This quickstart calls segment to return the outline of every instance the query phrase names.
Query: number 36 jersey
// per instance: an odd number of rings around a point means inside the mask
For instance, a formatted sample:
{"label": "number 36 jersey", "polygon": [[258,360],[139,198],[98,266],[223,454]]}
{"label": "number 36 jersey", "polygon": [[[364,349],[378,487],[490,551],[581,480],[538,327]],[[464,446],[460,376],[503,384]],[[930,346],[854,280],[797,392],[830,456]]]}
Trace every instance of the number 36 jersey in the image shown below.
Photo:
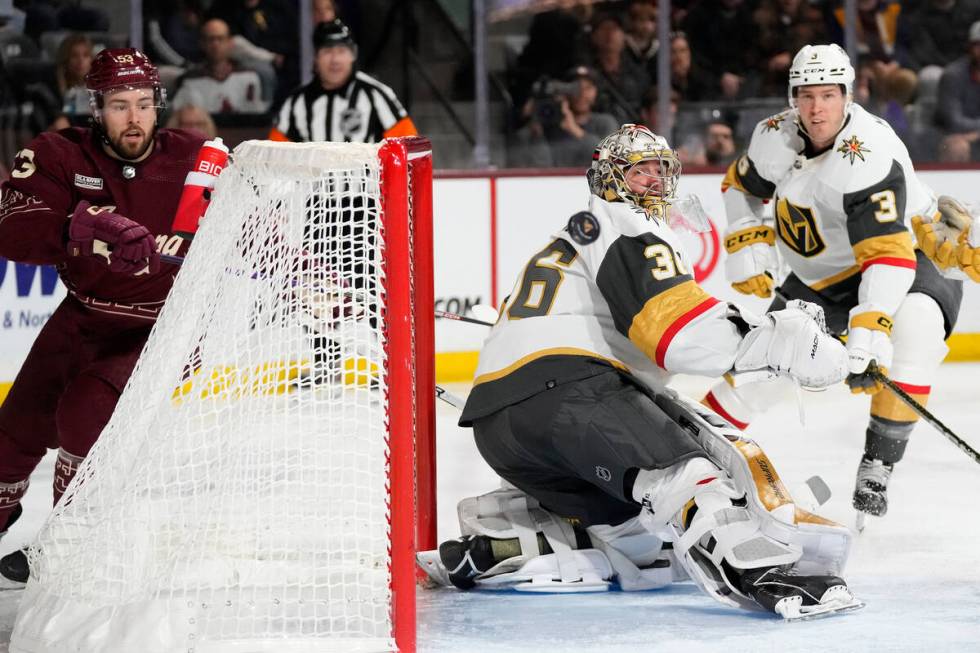
{"label": "number 36 jersey", "polygon": [[662,385],[671,371],[717,376],[731,369],[741,336],[734,322],[728,319],[732,308],[707,294],[693,279],[689,260],[669,226],[628,204],[593,198],[591,211],[572,215],[564,229],[530,258],[503,307],[481,350],[474,386],[460,420],[461,426],[558,385],[618,369],[656,387]]}
{"label": "number 36 jersey", "polygon": [[722,186],[728,219],[732,222],[757,211],[760,205],[750,198],[772,199],[778,251],[798,278],[814,290],[822,290],[861,273],[860,302],[876,302],[892,314],[912,283],[916,261],[908,225],[912,215],[931,215],[936,207],[934,193],[917,179],[907,149],[889,125],[857,105],[851,105],[843,126],[830,148],[819,154],[809,151],[809,144],[800,133],[793,109],[761,121],[755,128],[747,153],[730,166]]}

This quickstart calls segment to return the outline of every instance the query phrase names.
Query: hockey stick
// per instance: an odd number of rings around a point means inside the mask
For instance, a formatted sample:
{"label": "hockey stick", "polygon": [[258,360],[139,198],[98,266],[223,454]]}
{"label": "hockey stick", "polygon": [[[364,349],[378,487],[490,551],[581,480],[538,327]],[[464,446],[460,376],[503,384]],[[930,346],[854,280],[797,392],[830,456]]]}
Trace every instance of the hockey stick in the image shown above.
{"label": "hockey stick", "polygon": [[[104,241],[97,239],[93,240],[93,249],[92,253],[98,255],[103,256],[108,261],[110,260],[111,250],[110,246]],[[185,259],[181,257],[171,255],[160,254],[159,257],[162,262],[170,263],[178,265],[182,265]]]}
{"label": "hockey stick", "polygon": [[449,312],[436,309],[434,312],[436,318],[441,318],[481,325],[485,326],[492,327],[493,323]]}
{"label": "hockey stick", "polygon": [[[975,462],[980,463],[980,453],[972,447],[937,418],[921,404],[882,372],[874,360],[869,365],[865,373],[878,382],[884,385],[918,415],[965,453]],[[788,297],[782,293],[781,289],[777,287],[774,291],[775,295],[785,302],[790,301]]]}
{"label": "hockey stick", "polygon": [[869,365],[867,372],[873,379],[883,384],[924,420],[941,433],[974,461],[980,464],[980,453],[946,426],[921,404],[893,381],[881,372],[874,360]]}
{"label": "hockey stick", "polygon": [[461,411],[463,410],[465,404],[465,400],[450,392],[444,388],[436,384],[435,389],[437,398],[456,408]]}

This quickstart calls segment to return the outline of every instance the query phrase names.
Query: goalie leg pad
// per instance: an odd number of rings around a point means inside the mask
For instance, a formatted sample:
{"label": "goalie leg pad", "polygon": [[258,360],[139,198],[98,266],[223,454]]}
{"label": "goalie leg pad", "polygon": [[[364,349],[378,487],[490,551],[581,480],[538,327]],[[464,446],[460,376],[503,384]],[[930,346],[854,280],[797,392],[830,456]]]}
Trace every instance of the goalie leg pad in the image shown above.
{"label": "goalie leg pad", "polygon": [[[438,550],[418,554],[419,565],[437,585],[458,585],[461,572],[468,575],[464,586],[480,589],[509,589],[534,592],[591,592],[608,590],[615,580],[624,591],[644,590],[662,587],[681,577],[661,539],[653,535],[634,518],[616,526],[594,525],[587,530],[593,548],[579,548],[583,543],[569,523],[542,509],[534,499],[513,488],[507,487],[481,496],[463,499],[457,507],[463,538],[442,544],[443,556]],[[519,539],[521,554],[496,563],[486,564],[487,552],[480,552],[480,547],[489,545],[489,539]],[[543,535],[551,552],[541,551],[539,533]],[[449,557],[447,545],[452,545],[453,555]],[[469,576],[467,569],[474,569],[478,572]]]}
{"label": "goalie leg pad", "polygon": [[850,550],[852,533],[847,527],[809,512],[796,505],[771,462],[759,446],[700,404],[672,394],[662,393],[657,396],[657,403],[680,424],[694,433],[712,462],[728,473],[736,488],[745,492],[746,508],[759,519],[761,532],[779,542],[802,548],[802,556],[794,568],[798,573],[839,575],[843,572]]}
{"label": "goalie leg pad", "polygon": [[749,607],[753,605],[752,599],[741,592],[735,579],[730,578],[723,564],[742,569],[794,564],[802,555],[800,548],[774,540],[761,532],[760,518],[745,507],[744,491],[737,488],[727,473],[704,457],[681,463],[665,470],[644,471],[638,474],[634,494],[641,497],[644,508],[641,520],[648,529],[657,532],[666,525],[674,540],[674,553],[694,581],[712,597],[723,603],[738,607]]}
{"label": "goalie leg pad", "polygon": [[[463,499],[457,507],[463,539],[477,544],[480,538],[519,539],[521,554],[496,563],[472,577],[477,588],[546,592],[607,591],[614,570],[603,552],[592,549],[575,550],[577,539],[573,527],[566,521],[541,508],[537,501],[514,488],[506,487],[481,496]],[[419,564],[438,583],[450,573],[429,568],[435,563],[430,551],[418,556]],[[543,553],[539,547],[538,532],[543,534],[552,553]]]}

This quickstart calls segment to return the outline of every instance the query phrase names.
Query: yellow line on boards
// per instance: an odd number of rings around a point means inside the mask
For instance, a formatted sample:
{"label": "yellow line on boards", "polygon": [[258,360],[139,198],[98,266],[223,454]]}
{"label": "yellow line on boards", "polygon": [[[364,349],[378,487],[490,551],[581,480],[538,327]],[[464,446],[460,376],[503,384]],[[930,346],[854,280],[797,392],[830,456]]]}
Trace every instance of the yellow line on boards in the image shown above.
{"label": "yellow line on boards", "polygon": [[[457,382],[471,382],[474,377],[478,359],[478,351],[464,351],[462,352],[442,352],[436,354],[436,379],[438,383]],[[980,361],[980,333],[955,333],[946,341],[950,350],[944,362]],[[0,381],[0,404],[5,399],[12,385],[11,381]],[[275,376],[283,375],[288,380],[298,371],[287,367],[285,370],[275,370]],[[348,366],[348,377],[353,370]]]}

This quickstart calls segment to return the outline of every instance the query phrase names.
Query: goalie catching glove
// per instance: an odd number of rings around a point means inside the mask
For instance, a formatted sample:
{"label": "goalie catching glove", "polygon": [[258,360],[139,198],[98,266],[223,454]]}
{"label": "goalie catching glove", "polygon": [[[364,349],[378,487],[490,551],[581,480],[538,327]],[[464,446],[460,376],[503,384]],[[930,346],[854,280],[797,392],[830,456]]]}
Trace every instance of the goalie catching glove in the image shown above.
{"label": "goalie catching glove", "polygon": [[725,261],[726,277],[734,289],[743,294],[771,298],[774,285],[773,275],[778,265],[775,248],[775,231],[756,217],[746,217],[731,224],[726,232],[724,243],[728,256]]}
{"label": "goalie catching glove", "polygon": [[822,388],[841,382],[848,373],[848,355],[842,344],[827,332],[822,308],[815,304],[793,299],[784,309],[767,313],[758,324],[747,333],[738,347],[732,372],[738,382],[762,380],[779,375],[789,376],[805,388]]}

